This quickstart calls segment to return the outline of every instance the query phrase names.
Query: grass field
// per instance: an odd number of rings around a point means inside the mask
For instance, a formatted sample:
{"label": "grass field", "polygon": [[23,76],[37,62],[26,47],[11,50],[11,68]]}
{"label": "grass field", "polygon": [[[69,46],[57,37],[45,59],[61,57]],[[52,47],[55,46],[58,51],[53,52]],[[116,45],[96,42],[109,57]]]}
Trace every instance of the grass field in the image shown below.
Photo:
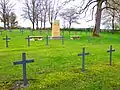
{"label": "grass field", "polygon": [[[68,32],[64,32],[65,40],[64,39],[64,44],[63,46],[61,40],[49,40],[49,45],[46,45],[46,40],[44,37],[44,40],[40,41],[31,41],[31,45],[29,48],[27,45],[27,41],[25,38],[29,35],[31,35],[31,31],[27,30],[22,34],[19,30],[15,30],[11,32],[7,31],[4,31],[0,37],[0,90],[32,90],[120,90],[120,34],[102,33],[101,34],[102,38],[89,38],[90,40],[88,41],[88,36],[92,36],[90,32],[86,33],[87,32],[77,32],[77,34],[75,32],[71,32],[71,35],[78,35],[82,36],[80,40],[70,40],[70,36]],[[26,52],[27,55],[27,59],[33,59],[36,61],[33,63],[27,64],[27,76],[29,84],[29,86],[25,88],[20,88],[20,86],[22,82],[22,65],[18,65],[14,66],[13,63],[15,61],[19,61],[23,58],[21,56],[22,52]],[[86,52],[88,52],[91,54],[86,57],[85,58],[85,69],[86,67],[85,73],[81,72],[81,57],[76,56],[82,52],[82,47],[86,47]],[[113,62],[111,67],[109,64],[109,53],[107,53],[107,49],[108,50],[110,45],[113,45],[113,47],[116,51],[113,54]],[[33,35],[41,35],[45,37],[48,34],[50,35],[51,32],[43,31],[44,32],[34,31]],[[11,39],[9,43],[9,48],[5,48],[5,42],[3,39],[7,34]],[[61,34],[62,36],[62,31]]]}

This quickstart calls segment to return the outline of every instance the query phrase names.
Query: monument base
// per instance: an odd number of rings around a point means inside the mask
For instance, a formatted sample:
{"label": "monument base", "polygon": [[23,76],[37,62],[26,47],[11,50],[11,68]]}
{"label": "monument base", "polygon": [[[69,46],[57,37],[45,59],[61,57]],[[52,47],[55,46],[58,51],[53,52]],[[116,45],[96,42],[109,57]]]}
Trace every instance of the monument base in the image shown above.
{"label": "monument base", "polygon": [[51,39],[55,40],[65,38],[62,36],[49,36],[49,39]]}

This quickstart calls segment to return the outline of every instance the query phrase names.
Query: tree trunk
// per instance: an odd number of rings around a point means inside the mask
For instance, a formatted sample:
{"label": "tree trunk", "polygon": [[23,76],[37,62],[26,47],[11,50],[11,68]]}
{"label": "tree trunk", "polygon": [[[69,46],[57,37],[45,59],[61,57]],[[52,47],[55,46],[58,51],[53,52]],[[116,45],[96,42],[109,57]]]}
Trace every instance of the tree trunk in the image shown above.
{"label": "tree trunk", "polygon": [[36,24],[36,29],[38,30],[39,29],[38,24],[38,20]]}
{"label": "tree trunk", "polygon": [[46,26],[46,24],[45,26],[46,22],[45,20],[44,23],[44,31]]}
{"label": "tree trunk", "polygon": [[42,29],[42,19],[41,21],[41,31]]}
{"label": "tree trunk", "polygon": [[32,21],[33,27],[33,32],[35,29],[35,18],[36,20],[35,15],[35,2],[36,1],[32,0],[32,2],[33,8],[32,6],[33,10],[32,12],[33,16],[33,23]]}
{"label": "tree trunk", "polygon": [[10,28],[10,26],[8,22],[7,26],[9,30]]}
{"label": "tree trunk", "polygon": [[32,21],[33,28],[33,32],[35,29],[35,17],[33,13],[33,23]]}
{"label": "tree trunk", "polygon": [[6,30],[6,22],[4,20],[4,30]]}
{"label": "tree trunk", "polygon": [[99,37],[100,29],[101,18],[102,10],[102,2],[100,1],[97,2],[97,7],[96,18],[95,27],[93,31],[93,36]]}
{"label": "tree trunk", "polygon": [[71,22],[69,22],[69,30],[71,27]]}
{"label": "tree trunk", "polygon": [[47,12],[45,10],[44,17],[44,23],[43,21],[44,25],[44,31],[46,27],[46,18]]}
{"label": "tree trunk", "polygon": [[8,17],[7,24],[8,29],[10,29],[10,24],[9,26],[10,22]]}
{"label": "tree trunk", "polygon": [[51,27],[51,31],[52,29],[52,22],[50,23]]}
{"label": "tree trunk", "polygon": [[32,26],[33,30],[33,32],[35,28],[33,27],[35,26],[34,23],[35,22],[32,22],[33,28]]}
{"label": "tree trunk", "polygon": [[46,26],[46,15],[44,18],[44,30]]}
{"label": "tree trunk", "polygon": [[37,16],[36,23],[36,29],[38,30],[39,29],[38,25],[39,23],[38,22],[38,18]]}
{"label": "tree trunk", "polygon": [[5,0],[4,3],[3,13],[4,25],[4,30],[6,30],[6,11]]}
{"label": "tree trunk", "polygon": [[115,14],[113,10],[112,21],[112,34],[114,34],[115,25],[114,24],[115,18]]}
{"label": "tree trunk", "polygon": [[49,21],[51,26],[51,30],[52,30],[52,26],[53,20],[52,14],[50,18],[49,16],[50,20]]}
{"label": "tree trunk", "polygon": [[4,20],[4,30],[6,30],[6,17],[5,13],[3,14]]}

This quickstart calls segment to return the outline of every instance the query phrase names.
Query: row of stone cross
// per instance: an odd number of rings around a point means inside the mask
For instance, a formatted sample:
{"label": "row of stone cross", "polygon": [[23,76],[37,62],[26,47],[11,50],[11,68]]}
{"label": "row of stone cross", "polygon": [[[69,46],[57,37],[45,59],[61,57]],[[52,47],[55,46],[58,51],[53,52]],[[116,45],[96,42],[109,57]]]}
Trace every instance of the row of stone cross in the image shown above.
{"label": "row of stone cross", "polygon": [[[6,37],[2,39],[6,41],[6,48],[8,48],[8,43],[11,38],[9,38],[6,34]],[[27,39],[28,43],[28,48],[30,45],[30,39],[31,39],[33,38],[29,37],[29,34],[27,38],[24,39]],[[48,43],[49,39],[48,35],[47,34],[46,39],[46,45],[50,44]],[[64,37],[61,38],[62,42],[62,46],[64,43]]]}
{"label": "row of stone cross", "polygon": [[[1,30],[0,30],[0,31],[1,36],[3,31]],[[10,32],[12,32],[11,28],[9,31]]]}
{"label": "row of stone cross", "polygon": [[[26,63],[30,63],[35,61],[33,60],[26,60],[26,53],[22,53],[22,61],[13,62],[14,65],[22,64],[23,68],[23,76],[24,86],[27,86],[28,85],[26,71]],[[78,54],[78,56],[82,56],[82,72],[86,71],[85,70],[85,56],[90,54],[85,52],[85,48],[83,48],[83,50],[81,54]],[[112,45],[111,44],[110,48],[111,49],[106,51],[110,53],[110,67],[112,64],[112,52],[116,51],[112,49]]]}
{"label": "row of stone cross", "polygon": [[[25,30],[23,29],[19,29],[22,34],[23,34]],[[32,29],[28,30],[30,31],[33,36],[33,30]],[[2,32],[4,31],[0,30],[0,34],[2,35]],[[12,29],[9,29],[10,34],[12,31]],[[38,31],[41,33],[41,30]],[[49,31],[49,30],[48,29],[48,31]]]}
{"label": "row of stone cross", "polygon": [[[85,48],[83,48],[83,50],[82,54],[78,54],[78,56],[82,56],[82,72],[86,71],[85,70],[85,66],[84,68],[85,62],[85,55],[89,55],[89,53],[85,53]],[[112,49],[112,45],[110,45],[110,49],[106,51],[110,53],[110,67],[112,64],[112,52],[116,51],[114,50],[116,49]]]}

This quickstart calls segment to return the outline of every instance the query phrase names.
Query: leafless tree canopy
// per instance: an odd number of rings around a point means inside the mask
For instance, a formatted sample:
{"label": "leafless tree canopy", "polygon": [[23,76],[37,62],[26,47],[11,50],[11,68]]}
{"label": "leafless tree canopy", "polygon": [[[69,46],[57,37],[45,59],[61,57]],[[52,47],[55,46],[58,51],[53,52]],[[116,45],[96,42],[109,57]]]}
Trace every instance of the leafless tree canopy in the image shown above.
{"label": "leafless tree canopy", "polygon": [[77,8],[73,7],[72,8],[68,8],[64,10],[60,13],[60,15],[63,19],[69,23],[69,28],[70,28],[72,23],[76,23],[79,24],[78,19],[79,21],[80,16],[81,15],[77,14]]}
{"label": "leafless tree canopy", "polygon": [[7,25],[9,29],[9,15],[13,10],[14,4],[10,3],[10,0],[0,0],[0,19],[4,24],[4,29],[6,30],[7,29],[6,26]]}
{"label": "leafless tree canopy", "polygon": [[44,28],[46,27],[46,23],[48,20],[52,27],[52,21],[57,19],[58,16],[63,7],[71,1],[73,0],[66,0],[63,2],[59,0],[25,0],[23,10],[24,14],[22,15],[25,19],[29,19],[32,23],[33,25],[33,29],[35,28],[35,24],[36,24],[36,28],[40,27],[38,25],[40,24],[38,24],[40,21],[41,25],[41,29],[42,27]]}
{"label": "leafless tree canopy", "polygon": [[119,11],[120,8],[118,6],[120,5],[120,1],[118,0],[87,0],[89,1],[83,0],[83,8],[81,12],[82,14],[84,11],[85,15],[87,11],[92,7],[92,17],[96,8],[95,22],[95,28],[93,32],[93,36],[99,36],[100,30],[101,17],[102,13],[103,10],[106,9],[116,10],[116,12],[120,12]]}

